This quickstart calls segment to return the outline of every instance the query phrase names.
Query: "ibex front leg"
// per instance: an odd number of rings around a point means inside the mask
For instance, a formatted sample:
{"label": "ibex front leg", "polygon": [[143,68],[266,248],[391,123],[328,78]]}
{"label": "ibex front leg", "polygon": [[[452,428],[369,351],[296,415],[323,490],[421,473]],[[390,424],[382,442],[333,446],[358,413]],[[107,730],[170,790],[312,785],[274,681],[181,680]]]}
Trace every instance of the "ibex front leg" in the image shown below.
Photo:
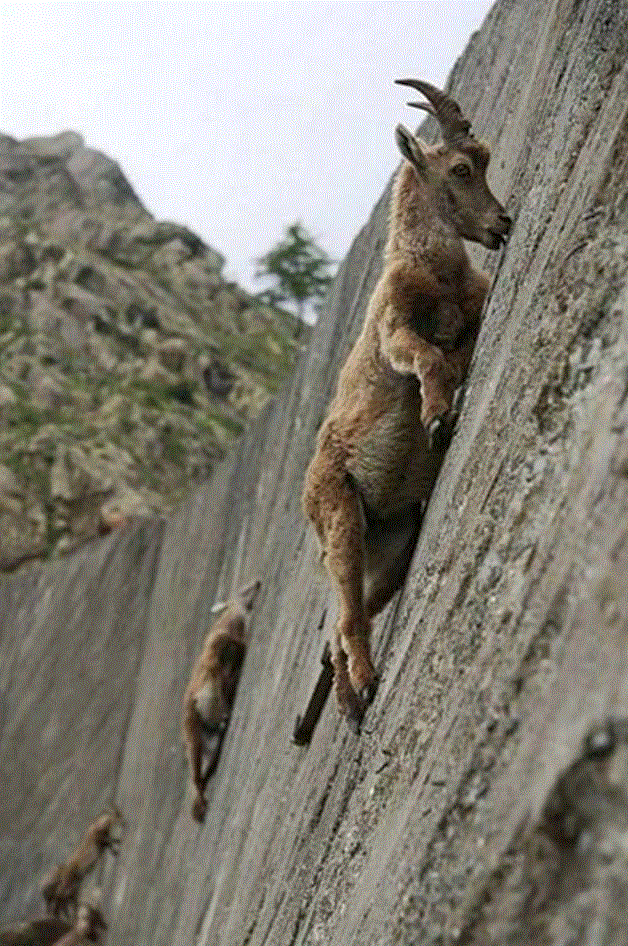
{"label": "ibex front leg", "polygon": [[[456,389],[462,380],[459,363],[448,356],[438,345],[421,335],[415,326],[424,326],[426,335],[431,334],[439,325],[439,309],[443,303],[433,279],[428,273],[410,272],[402,262],[391,269],[387,276],[382,291],[385,304],[378,328],[382,353],[397,372],[415,374],[421,384],[421,421],[427,430],[431,431],[449,417]],[[449,312],[458,314],[450,328],[453,339],[462,326],[463,314],[455,305],[448,305]]]}

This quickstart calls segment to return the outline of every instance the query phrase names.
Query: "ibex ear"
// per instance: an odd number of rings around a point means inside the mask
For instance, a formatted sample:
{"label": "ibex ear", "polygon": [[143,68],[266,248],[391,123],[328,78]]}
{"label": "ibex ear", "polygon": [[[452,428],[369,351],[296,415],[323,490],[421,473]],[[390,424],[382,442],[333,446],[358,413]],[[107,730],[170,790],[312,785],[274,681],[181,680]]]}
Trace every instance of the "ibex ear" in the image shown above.
{"label": "ibex ear", "polygon": [[425,179],[428,177],[428,168],[423,148],[422,142],[411,133],[404,125],[398,124],[395,130],[395,139],[400,151],[405,158],[412,163],[421,177]]}

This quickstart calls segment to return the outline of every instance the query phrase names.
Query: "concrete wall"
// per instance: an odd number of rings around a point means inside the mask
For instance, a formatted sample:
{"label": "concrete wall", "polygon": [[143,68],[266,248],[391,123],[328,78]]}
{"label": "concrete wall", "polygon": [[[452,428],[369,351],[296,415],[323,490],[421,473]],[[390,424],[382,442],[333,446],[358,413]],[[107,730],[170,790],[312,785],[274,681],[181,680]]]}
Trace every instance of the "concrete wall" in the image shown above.
{"label": "concrete wall", "polygon": [[[624,943],[628,767],[626,757],[627,526],[628,206],[628,8],[610,0],[499,0],[452,73],[452,89],[494,152],[490,181],[516,222],[503,253],[476,255],[496,275],[458,429],[434,492],[404,592],[377,621],[373,642],[382,683],[359,738],[349,733],[330,699],[308,749],[291,744],[292,727],[315,682],[334,607],[300,510],[301,480],[337,374],[379,272],[386,226],[386,194],[356,239],[289,392],[254,426],[211,484],[192,495],[171,522],[134,525],[70,560],[3,580],[0,586],[0,674],[4,723],[0,739],[0,910],[10,920],[38,910],[37,880],[55,857],[64,855],[107,800],[114,797],[130,822],[122,852],[95,875],[110,924],[109,943],[271,946],[441,943]],[[193,659],[208,627],[212,602],[255,574],[264,580],[251,646],[203,828],[189,818],[179,726],[180,703]]]}

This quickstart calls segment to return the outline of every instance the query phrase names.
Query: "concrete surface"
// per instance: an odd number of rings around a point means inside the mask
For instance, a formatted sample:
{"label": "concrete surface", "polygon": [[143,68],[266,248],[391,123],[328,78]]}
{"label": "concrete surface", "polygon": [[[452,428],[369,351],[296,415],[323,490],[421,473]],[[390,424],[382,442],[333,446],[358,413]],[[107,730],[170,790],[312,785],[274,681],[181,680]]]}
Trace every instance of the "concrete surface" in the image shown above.
{"label": "concrete surface", "polygon": [[[374,946],[378,944],[617,944],[626,942],[628,891],[628,784],[626,651],[628,638],[628,408],[628,7],[610,0],[499,0],[452,73],[452,89],[494,152],[490,181],[515,221],[503,254],[477,254],[496,275],[458,428],[433,495],[405,589],[377,621],[374,643],[381,684],[359,738],[350,733],[329,699],[309,748],[291,744],[292,728],[314,685],[333,608],[313,540],[299,511],[302,478],[335,378],[378,274],[386,221],[386,194],[355,242],[289,392],[253,427],[210,485],[193,494],[170,522],[134,524],[77,556],[48,568],[25,571],[0,583],[0,672],[3,718],[0,740],[0,911],[9,922],[39,911],[37,881],[48,864],[67,852],[107,800],[114,798],[130,822],[120,856],[106,859],[94,878],[111,928],[106,943],[217,946]],[[179,725],[180,706],[190,667],[206,632],[212,603],[255,574],[264,582],[252,629],[252,642],[202,829],[189,816]]]}

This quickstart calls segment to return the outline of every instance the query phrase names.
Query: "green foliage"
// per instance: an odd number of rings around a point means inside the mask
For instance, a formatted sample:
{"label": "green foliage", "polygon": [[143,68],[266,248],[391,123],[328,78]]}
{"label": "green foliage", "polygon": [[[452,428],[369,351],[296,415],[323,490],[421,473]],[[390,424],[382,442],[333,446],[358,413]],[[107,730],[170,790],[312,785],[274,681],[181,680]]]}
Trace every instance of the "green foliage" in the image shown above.
{"label": "green foliage", "polygon": [[256,260],[257,268],[255,274],[256,279],[270,280],[273,285],[259,293],[258,298],[269,305],[276,306],[287,303],[295,306],[297,316],[302,320],[307,304],[315,308],[323,300],[333,279],[330,269],[334,266],[334,262],[305,229],[301,222],[297,221],[286,228],[285,234],[273,248]]}

